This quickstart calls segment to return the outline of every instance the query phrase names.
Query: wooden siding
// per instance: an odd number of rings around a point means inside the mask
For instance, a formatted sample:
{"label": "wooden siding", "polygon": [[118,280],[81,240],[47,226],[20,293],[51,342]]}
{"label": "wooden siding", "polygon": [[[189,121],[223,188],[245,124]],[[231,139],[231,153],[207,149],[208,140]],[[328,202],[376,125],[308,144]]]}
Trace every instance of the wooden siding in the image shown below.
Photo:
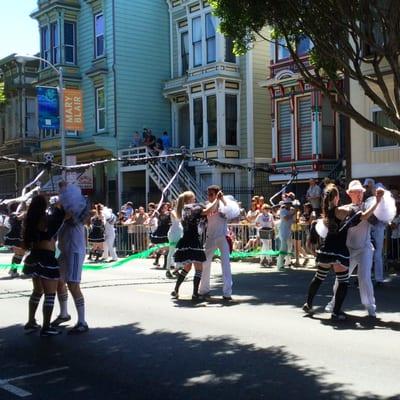
{"label": "wooden siding", "polygon": [[240,139],[239,144],[241,151],[241,158],[247,158],[251,156],[248,153],[248,148],[247,144],[248,142],[247,138],[248,134],[247,129],[247,91],[246,70],[247,72],[246,56],[244,56],[239,58],[240,73],[241,77],[240,100],[240,109],[239,113],[240,123]]}
{"label": "wooden siding", "polygon": [[261,88],[258,83],[266,78],[268,72],[267,70],[270,58],[270,46],[268,41],[260,41],[255,43],[253,51],[253,101],[254,123],[254,158],[265,158],[270,159],[272,156],[272,138],[271,115],[271,99],[268,90],[265,88]]}

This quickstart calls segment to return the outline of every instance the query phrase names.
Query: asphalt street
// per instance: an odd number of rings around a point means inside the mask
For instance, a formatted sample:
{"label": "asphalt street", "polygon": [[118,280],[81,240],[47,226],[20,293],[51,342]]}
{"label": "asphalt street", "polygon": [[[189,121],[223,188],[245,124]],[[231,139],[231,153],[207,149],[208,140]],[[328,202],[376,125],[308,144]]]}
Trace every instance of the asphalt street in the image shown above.
{"label": "asphalt street", "polygon": [[[399,350],[400,310],[400,277],[392,275],[384,286],[376,290],[379,320],[368,319],[361,305],[357,288],[352,283],[344,308],[352,317],[344,323],[332,323],[323,308],[330,296],[333,280],[326,281],[315,301],[316,312],[312,319],[301,312],[309,282],[315,271],[311,268],[293,269],[282,272],[248,263],[233,263],[234,285],[233,302],[222,301],[220,267],[217,262],[213,264],[213,296],[209,301],[191,302],[192,273],[182,287],[180,300],[172,300],[169,295],[175,282],[166,278],[164,271],[155,269],[151,260],[136,260],[119,268],[84,272],[83,284],[90,332],[79,336],[66,335],[76,317],[71,297],[68,304],[73,320],[58,337],[42,338],[36,333],[27,336],[23,331],[31,287],[30,281],[25,279],[8,279],[7,270],[0,270],[0,400],[24,398],[37,400],[92,399],[208,399],[400,399],[400,354]],[[7,262],[10,256],[1,254],[0,263]]]}

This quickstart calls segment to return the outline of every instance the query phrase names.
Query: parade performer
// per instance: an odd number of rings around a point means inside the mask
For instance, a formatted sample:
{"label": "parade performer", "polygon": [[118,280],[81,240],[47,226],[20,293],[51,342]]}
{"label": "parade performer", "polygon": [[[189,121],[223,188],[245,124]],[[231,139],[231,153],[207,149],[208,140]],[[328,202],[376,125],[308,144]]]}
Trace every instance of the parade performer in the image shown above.
{"label": "parade performer", "polygon": [[103,206],[100,204],[96,204],[93,211],[92,210],[93,215],[90,221],[90,229],[89,233],[88,240],[91,245],[92,246],[90,250],[88,259],[92,261],[92,254],[96,257],[94,262],[98,262],[101,257],[103,253],[103,246],[105,238],[104,235],[105,223],[105,219],[103,213]]}
{"label": "parade performer", "polygon": [[72,295],[77,312],[78,320],[76,324],[72,329],[68,331],[68,334],[79,334],[89,331],[88,325],[85,319],[85,300],[80,288],[82,269],[86,254],[85,221],[88,217],[89,211],[86,198],[81,194],[81,189],[77,186],[70,184],[66,186],[62,185],[60,189],[60,202],[66,213],[66,218],[58,233],[58,245],[60,252],[59,262],[60,268],[60,278],[57,290],[58,298],[60,305],[60,315],[52,322],[52,326],[57,326],[70,320],[67,307],[68,299],[68,293],[67,286]]}
{"label": "parade performer", "polygon": [[180,219],[178,218],[175,210],[172,210],[170,214],[171,218],[171,225],[168,231],[168,239],[169,245],[166,269],[167,267],[166,276],[169,278],[175,278],[171,272],[172,266],[172,260],[176,250],[176,245],[179,240],[183,234],[183,228]]}
{"label": "parade performer", "polygon": [[[170,214],[167,203],[163,203],[158,211],[154,211],[153,218],[157,218],[156,229],[150,233],[150,239],[153,244],[159,244],[168,243],[168,232],[171,225],[171,219]],[[159,265],[158,263],[160,256],[164,254],[164,264],[163,269],[166,269],[167,265],[167,254],[164,248],[157,250],[155,262],[154,265]]]}
{"label": "parade performer", "polygon": [[110,262],[118,261],[116,260],[118,259],[114,245],[116,235],[115,232],[115,224],[117,220],[116,216],[110,208],[104,206],[103,212],[105,219],[105,237],[103,253],[103,259],[107,261],[110,256]]}
{"label": "parade performer", "polygon": [[191,269],[193,263],[195,270],[195,274],[193,282],[193,292],[192,299],[196,301],[199,297],[199,291],[198,291],[202,273],[202,263],[207,260],[200,237],[199,230],[199,226],[203,217],[217,204],[218,198],[205,208],[201,205],[195,202],[195,196],[193,192],[188,191],[181,194],[178,199],[176,212],[177,216],[181,221],[183,229],[183,235],[176,245],[176,250],[174,258],[176,263],[184,265],[178,276],[175,288],[170,295],[174,298],[178,298],[180,286]]}
{"label": "parade performer", "polygon": [[23,273],[32,276],[33,286],[33,291],[29,301],[29,318],[24,330],[31,331],[36,330],[40,328],[35,319],[35,314],[43,292],[45,296],[43,307],[43,326],[40,332],[41,336],[52,336],[62,333],[50,325],[58,281],[60,274],[58,263],[55,257],[55,237],[64,219],[65,213],[61,206],[54,207],[51,215],[47,211],[47,201],[45,195],[36,195],[32,200],[27,212],[24,224],[23,237],[23,244],[25,249],[30,251],[29,255],[25,258]]}
{"label": "parade performer", "polygon": [[223,300],[232,300],[232,279],[230,259],[230,254],[231,248],[227,238],[228,232],[227,221],[236,217],[241,213],[238,205],[235,201],[225,197],[218,186],[214,185],[208,187],[207,192],[208,200],[210,204],[207,208],[207,230],[205,246],[205,250],[207,258],[203,265],[203,269],[199,292],[201,296],[209,297],[210,289],[210,273],[212,260],[215,250],[219,248],[221,255],[221,264],[223,279]]}
{"label": "parade performer", "polygon": [[[324,189],[322,207],[323,219],[317,222],[323,225],[320,230],[322,236],[324,236],[324,241],[318,250],[316,259],[317,271],[308,289],[307,301],[303,306],[303,310],[308,313],[312,313],[312,308],[313,300],[320,286],[325,279],[329,271],[333,269],[336,275],[338,282],[338,288],[336,294],[336,301],[335,306],[331,315],[331,319],[335,321],[346,320],[346,315],[342,310],[342,305],[347,293],[348,281],[348,272],[350,255],[346,244],[347,234],[350,224],[344,224],[343,222],[349,215],[349,209],[344,207],[339,207],[339,190],[334,184],[330,184]],[[322,230],[326,230],[323,234]],[[317,229],[320,229],[319,225]]]}
{"label": "parade performer", "polygon": [[[349,183],[347,191],[346,191],[351,200],[351,204],[346,206],[348,210],[354,213],[361,212],[361,222],[356,225],[351,227],[348,231],[346,244],[349,250],[350,256],[349,277],[357,266],[359,288],[361,301],[367,311],[369,316],[376,317],[376,308],[373,284],[372,286],[371,273],[374,248],[371,242],[371,224],[367,219],[377,212],[382,211],[384,215],[381,218],[385,216],[387,207],[384,203],[380,206],[384,193],[383,189],[376,189],[376,197],[371,197],[369,203],[363,203],[364,189],[359,180],[354,180]],[[335,301],[336,295],[325,309],[328,311],[335,307]],[[338,283],[336,280],[334,288],[334,294],[338,287]]]}
{"label": "parade performer", "polygon": [[[22,264],[21,263],[25,253],[22,243],[22,221],[25,215],[25,210],[24,212],[25,205],[19,207],[17,203],[15,203],[10,205],[10,213],[7,218],[5,223],[9,230],[6,234],[4,244],[12,249],[13,254],[11,262],[12,266],[9,271],[10,278],[15,278],[19,276],[16,265]],[[21,210],[17,212],[17,207]]]}
{"label": "parade performer", "polygon": [[280,253],[278,257],[277,263],[277,267],[279,271],[283,271],[285,267],[290,267],[291,257],[288,253],[292,250],[292,241],[291,228],[295,214],[295,210],[292,206],[292,200],[289,198],[287,198],[281,202],[280,201],[281,207],[279,213],[280,218],[279,233],[280,247],[279,249]]}

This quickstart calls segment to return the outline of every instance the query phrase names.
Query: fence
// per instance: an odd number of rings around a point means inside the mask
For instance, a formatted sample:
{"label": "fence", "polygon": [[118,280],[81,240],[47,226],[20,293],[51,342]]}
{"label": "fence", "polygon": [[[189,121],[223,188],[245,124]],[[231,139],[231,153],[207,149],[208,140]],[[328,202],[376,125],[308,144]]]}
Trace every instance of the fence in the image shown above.
{"label": "fence", "polygon": [[[268,247],[273,250],[279,250],[279,239],[275,234],[274,230],[268,231],[261,234],[261,239],[255,224],[237,224],[228,224],[229,235],[232,239],[234,251],[248,251],[256,249],[262,245],[262,240],[269,241]],[[117,225],[115,246],[119,257],[125,257],[134,253],[143,251],[149,248],[150,244],[150,227],[147,225]],[[299,265],[300,259],[313,254],[314,249],[310,247],[308,240],[309,232],[309,225],[299,224],[298,229],[292,233],[292,248],[288,250],[293,253],[296,265]],[[385,241],[383,255],[386,268],[394,267],[398,268],[400,265],[400,238],[392,239],[390,230],[388,229],[385,236]],[[205,235],[203,235],[203,242],[205,239]]]}

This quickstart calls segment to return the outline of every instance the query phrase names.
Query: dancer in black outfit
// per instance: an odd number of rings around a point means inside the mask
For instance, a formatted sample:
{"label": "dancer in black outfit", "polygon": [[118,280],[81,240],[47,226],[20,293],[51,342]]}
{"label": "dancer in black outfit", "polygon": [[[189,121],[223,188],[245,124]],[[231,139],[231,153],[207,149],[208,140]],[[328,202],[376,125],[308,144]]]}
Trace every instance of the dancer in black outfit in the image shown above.
{"label": "dancer in black outfit", "polygon": [[18,206],[19,205],[15,203],[11,205],[10,214],[8,218],[7,223],[10,229],[8,233],[5,236],[5,240],[4,244],[12,249],[13,255],[11,262],[12,266],[9,271],[9,275],[13,278],[20,276],[17,271],[17,265],[21,264],[25,251],[22,244],[22,221],[25,215],[25,202],[22,206],[22,210],[17,211]]}
{"label": "dancer in black outfit", "polygon": [[347,231],[350,225],[342,222],[349,216],[349,211],[347,208],[338,206],[339,200],[339,190],[334,184],[330,184],[325,189],[323,201],[323,222],[328,231],[324,241],[317,252],[316,263],[318,267],[317,271],[309,287],[308,292],[307,300],[302,309],[307,313],[311,313],[313,300],[321,284],[326,277],[330,269],[333,268],[339,284],[336,296],[336,301],[335,306],[331,315],[331,320],[340,321],[346,319],[346,314],[341,310],[343,302],[347,293],[349,260],[349,252],[346,245]]}
{"label": "dancer in black outfit", "polygon": [[31,276],[33,283],[33,291],[29,301],[29,317],[28,322],[25,326],[25,330],[30,331],[34,331],[40,328],[35,319],[35,314],[41,297],[44,291],[45,296],[43,307],[43,326],[41,332],[41,336],[50,336],[57,335],[61,332],[50,326],[50,324],[58,282],[60,275],[58,263],[55,257],[55,240],[54,238],[63,222],[65,213],[61,206],[53,207],[51,215],[47,210],[48,204],[45,196],[39,195],[33,198],[26,215],[23,232],[23,242],[25,249],[30,251],[29,255],[25,258],[23,273]]}
{"label": "dancer in black outfit", "polygon": [[[159,244],[168,243],[168,232],[171,225],[171,218],[167,203],[163,203],[159,211],[155,211],[154,217],[157,218],[157,227],[155,231],[150,234],[150,239],[153,244]],[[162,248],[157,251],[155,260],[154,265],[159,266],[159,258],[164,254],[164,264],[163,269],[166,269],[167,260],[168,252],[168,248]]]}
{"label": "dancer in black outfit", "polygon": [[203,217],[207,215],[213,208],[219,200],[220,196],[216,197],[215,201],[210,204],[205,208],[201,205],[195,202],[195,196],[193,192],[187,191],[180,195],[177,202],[177,216],[181,221],[183,228],[183,236],[177,243],[174,258],[176,263],[185,265],[178,276],[174,291],[170,294],[174,298],[178,298],[180,286],[191,269],[193,263],[195,270],[195,274],[193,282],[193,292],[192,299],[195,300],[199,298],[198,290],[201,278],[202,268],[202,263],[206,261],[206,257],[203,246],[200,239],[199,230],[199,225]]}

